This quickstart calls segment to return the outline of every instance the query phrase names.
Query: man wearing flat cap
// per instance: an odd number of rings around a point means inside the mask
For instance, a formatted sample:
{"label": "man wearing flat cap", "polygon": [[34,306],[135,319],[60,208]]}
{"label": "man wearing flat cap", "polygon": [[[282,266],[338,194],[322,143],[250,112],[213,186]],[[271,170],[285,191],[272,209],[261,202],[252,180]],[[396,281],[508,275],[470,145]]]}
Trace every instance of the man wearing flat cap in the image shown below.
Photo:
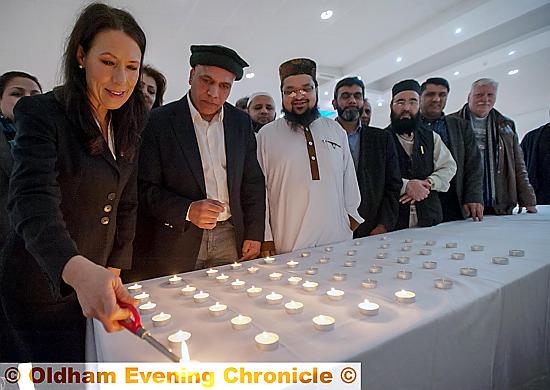
{"label": "man wearing flat cap", "polygon": [[396,142],[399,162],[403,184],[401,191],[399,214],[396,229],[402,229],[415,226],[424,227],[438,225],[443,219],[443,214],[438,192],[446,192],[449,188],[450,182],[456,171],[456,164],[450,152],[437,133],[423,127],[420,123],[419,108],[420,86],[416,80],[402,80],[392,87],[392,99],[390,105],[390,112],[391,125],[387,128],[393,135]]}
{"label": "man wearing flat cap", "polygon": [[137,260],[136,276],[149,278],[244,260],[249,260],[258,256],[265,229],[265,189],[264,178],[256,157],[256,140],[248,115],[227,103],[233,82],[242,78],[243,68],[249,65],[233,50],[222,46],[191,46],[189,92],[180,100],[153,110],[143,137],[138,178],[141,205],[154,221],[150,229],[151,249],[146,253],[142,253]]}
{"label": "man wearing flat cap", "polygon": [[360,194],[346,133],[335,121],[320,116],[317,106],[318,94],[315,62],[309,59],[299,58],[284,62],[279,69],[284,117],[267,124],[258,132],[258,158],[266,179],[268,218],[266,225],[266,241],[272,238],[274,247],[269,248],[267,241],[263,248],[281,253],[348,240],[353,237],[353,231],[363,220],[359,214]]}

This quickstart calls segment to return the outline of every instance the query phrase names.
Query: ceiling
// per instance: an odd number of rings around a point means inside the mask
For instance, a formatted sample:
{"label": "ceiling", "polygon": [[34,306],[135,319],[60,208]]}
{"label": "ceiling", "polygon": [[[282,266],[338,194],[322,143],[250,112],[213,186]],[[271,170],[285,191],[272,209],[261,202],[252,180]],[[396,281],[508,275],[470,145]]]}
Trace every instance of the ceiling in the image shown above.
{"label": "ceiling", "polygon": [[[389,119],[389,92],[394,83],[405,78],[414,78],[421,82],[431,76],[443,76],[451,82],[451,90],[446,112],[453,112],[465,103],[471,82],[481,77],[492,77],[500,83],[496,107],[515,120],[521,134],[547,121],[550,102],[550,0],[464,0],[418,0],[414,1],[334,0],[271,1],[245,0],[110,0],[105,2],[129,10],[143,27],[148,39],[146,61],[161,70],[168,79],[167,102],[180,98],[188,89],[189,49],[190,44],[221,44],[233,48],[252,65],[247,71],[256,75],[234,83],[229,101],[234,102],[239,98],[257,91],[267,91],[273,95],[280,109],[278,65],[291,57],[310,57],[318,63],[320,109],[330,110],[334,85],[337,80],[348,75],[360,75],[367,86],[367,95],[373,106],[373,125],[385,126]],[[2,22],[0,26],[0,72],[16,69],[25,70],[38,76],[46,90],[59,83],[59,65],[65,39],[71,29],[77,14],[87,1],[65,0],[2,0]],[[330,9],[334,17],[321,21],[320,13]],[[518,73],[511,75],[507,72],[516,69]]]}

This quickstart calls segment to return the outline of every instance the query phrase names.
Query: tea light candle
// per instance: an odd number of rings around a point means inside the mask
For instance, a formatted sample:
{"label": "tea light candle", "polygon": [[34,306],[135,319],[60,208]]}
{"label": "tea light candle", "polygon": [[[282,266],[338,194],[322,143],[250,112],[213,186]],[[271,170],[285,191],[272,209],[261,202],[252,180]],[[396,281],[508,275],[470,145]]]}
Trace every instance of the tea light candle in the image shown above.
{"label": "tea light candle", "polygon": [[207,276],[211,279],[217,278],[216,277],[219,271],[215,269],[210,268],[210,269],[206,271]]}
{"label": "tea light candle", "polygon": [[275,262],[275,258],[273,257],[268,256],[263,259],[266,264],[273,264]]}
{"label": "tea light candle", "polygon": [[141,293],[136,295],[133,297],[141,302],[143,302],[149,300],[150,296],[148,293],[144,292]]}
{"label": "tea light candle", "polygon": [[296,268],[299,264],[299,262],[297,261],[291,260],[287,262],[287,264],[288,268]]}
{"label": "tea light candle", "polygon": [[381,265],[374,264],[370,267],[369,268],[369,273],[381,273],[383,268],[382,267]]}
{"label": "tea light candle", "polygon": [[269,274],[269,278],[270,280],[275,281],[280,280],[282,276],[282,274],[277,272],[272,272],[274,273]]}
{"label": "tea light candle", "polygon": [[208,308],[211,315],[214,316],[221,316],[225,313],[227,309],[227,305],[216,302],[216,303]]}
{"label": "tea light candle", "polygon": [[356,261],[354,260],[348,260],[344,262],[344,266],[347,267],[354,267],[356,265]]}
{"label": "tea light candle", "polygon": [[437,268],[437,262],[435,261],[424,261],[423,264],[423,268],[428,269],[433,269]]}
{"label": "tea light candle", "polygon": [[401,251],[410,251],[412,247],[411,245],[404,245],[401,247]]}
{"label": "tea light candle", "polygon": [[391,238],[387,236],[384,236],[380,237],[380,240],[385,241],[389,241],[390,239]]}
{"label": "tea light candle", "polygon": [[332,287],[331,288],[331,289],[326,292],[326,294],[329,298],[330,299],[336,301],[340,300],[344,297],[345,293],[343,290],[336,289]]}
{"label": "tea light candle", "polygon": [[238,316],[232,318],[231,321],[232,326],[234,330],[245,330],[249,328],[251,323],[251,319],[250,317],[239,314]]}
{"label": "tea light candle", "polygon": [[415,302],[416,295],[414,292],[406,290],[402,290],[395,292],[395,296],[398,302],[401,303],[411,303]]}
{"label": "tea light candle", "polygon": [[148,314],[152,314],[156,309],[156,304],[150,301],[148,301],[148,302],[139,306],[139,312],[144,315]]}
{"label": "tea light candle", "polygon": [[165,326],[169,323],[171,319],[171,315],[163,312],[161,312],[161,313],[152,317],[153,326],[156,327],[160,327]]}
{"label": "tea light candle", "polygon": [[498,256],[496,257],[492,257],[492,261],[494,264],[501,265],[505,265],[509,264],[509,259],[506,257],[502,257]]}
{"label": "tea light candle", "polygon": [[176,285],[182,282],[182,278],[177,275],[173,275],[170,279],[169,277],[169,283],[172,285]]}
{"label": "tea light candle", "polygon": [[465,256],[465,254],[464,253],[460,253],[456,252],[458,253],[452,253],[451,255],[451,259],[456,260],[464,260]]}
{"label": "tea light candle", "polygon": [[319,259],[319,263],[322,264],[327,264],[330,260],[330,258],[328,257],[323,257]]}
{"label": "tea light candle", "polygon": [[294,285],[294,286],[299,284],[302,280],[302,278],[297,276],[292,276],[288,278],[288,282],[290,285]]}
{"label": "tea light candle", "polygon": [[411,271],[402,270],[397,272],[397,277],[398,279],[407,280],[412,278],[412,271]]}
{"label": "tea light candle", "polygon": [[359,240],[355,240],[354,242],[354,246],[360,246],[361,245],[361,241]]}
{"label": "tea light candle", "polygon": [[381,251],[377,253],[376,256],[377,259],[383,259],[387,258],[387,252],[383,252]]}
{"label": "tea light candle", "polygon": [[285,307],[285,312],[292,315],[301,313],[303,310],[304,305],[300,302],[291,300],[292,301],[288,302],[284,305]]}
{"label": "tea light candle", "polygon": [[314,275],[318,273],[318,268],[316,267],[308,267],[305,272],[306,272],[306,274],[310,275]]}
{"label": "tea light candle", "polygon": [[301,257],[306,258],[304,257],[309,257],[311,254],[311,252],[309,251],[305,251],[301,253]]}
{"label": "tea light candle", "polygon": [[258,267],[252,266],[248,268],[247,267],[247,272],[251,274],[256,274],[259,269]]}
{"label": "tea light candle", "polygon": [[461,275],[470,276],[472,277],[477,276],[477,269],[472,267],[462,267],[464,268],[460,268],[460,273]]}
{"label": "tea light candle", "polygon": [[372,289],[377,287],[377,280],[368,278],[370,279],[363,280],[362,285],[363,287],[368,289]]}
{"label": "tea light candle", "polygon": [[390,247],[389,243],[384,243],[382,244],[381,244],[379,248],[382,249],[388,249]]}
{"label": "tea light candle", "polygon": [[482,245],[476,244],[471,246],[471,251],[482,251],[484,250],[484,246]]}
{"label": "tea light candle", "polygon": [[318,287],[318,283],[316,282],[311,281],[307,281],[303,283],[302,286],[305,291],[311,292],[315,291]]}
{"label": "tea light candle", "polygon": [[346,279],[347,278],[347,274],[338,272],[333,275],[333,280],[338,281],[342,281]]}
{"label": "tea light candle", "polygon": [[457,248],[458,246],[459,245],[455,242],[449,242],[451,243],[446,243],[445,247],[448,248]]}
{"label": "tea light candle", "polygon": [[140,293],[142,290],[142,285],[137,283],[134,283],[134,284],[130,286],[127,288],[130,294],[132,294],[132,295]]}
{"label": "tea light candle", "polygon": [[407,256],[399,256],[397,259],[397,263],[404,264],[408,264],[410,262],[410,258]]}
{"label": "tea light candle", "polygon": [[232,270],[240,270],[242,268],[242,264],[237,262],[233,262],[235,263],[230,264]]}
{"label": "tea light candle", "polygon": [[329,331],[333,329],[335,324],[335,318],[332,317],[327,315],[318,315],[312,319],[313,324],[316,329],[322,331]]}
{"label": "tea light candle", "polygon": [[371,302],[367,299],[364,300],[364,301],[358,304],[358,307],[361,314],[369,316],[374,316],[378,314],[379,312],[379,305],[373,302]]}
{"label": "tea light candle", "polygon": [[209,293],[205,292],[201,291],[193,296],[194,302],[197,303],[202,303],[206,302],[209,298]]}
{"label": "tea light candle", "polygon": [[263,289],[261,287],[257,287],[253,286],[247,289],[247,293],[249,297],[256,297],[260,295]]}
{"label": "tea light candle", "polygon": [[434,284],[435,287],[439,289],[448,289],[452,288],[453,284],[452,280],[443,278],[438,278],[440,279],[435,279]]}
{"label": "tea light candle", "polygon": [[281,303],[283,299],[283,295],[273,292],[269,293],[271,294],[266,295],[266,297],[265,298],[267,303],[272,305],[276,305]]}
{"label": "tea light candle", "polygon": [[428,248],[422,248],[419,250],[419,254],[422,255],[430,255],[432,254],[432,250]]}
{"label": "tea light candle", "polygon": [[196,293],[196,287],[188,285],[185,286],[187,287],[185,287],[180,290],[182,295],[184,296],[188,296],[193,295]]}
{"label": "tea light candle", "polygon": [[247,282],[237,279],[235,281],[231,282],[231,285],[233,289],[238,290],[243,289],[246,283]]}
{"label": "tea light candle", "polygon": [[436,241],[434,240],[427,240],[425,244],[427,246],[434,246],[436,245]]}
{"label": "tea light candle", "polygon": [[217,276],[216,277],[217,282],[220,283],[224,283],[228,281],[229,277],[229,276],[222,273],[221,275]]}
{"label": "tea light candle", "polygon": [[526,251],[517,249],[511,249],[513,250],[509,250],[509,255],[513,257],[524,257]]}
{"label": "tea light candle", "polygon": [[355,250],[350,250],[347,252],[347,256],[355,256],[357,253],[357,251]]}
{"label": "tea light candle", "polygon": [[181,357],[181,346],[183,342],[189,343],[191,337],[191,333],[186,331],[178,330],[177,332],[172,334],[168,336],[168,342],[170,347],[175,354]]}
{"label": "tea light candle", "polygon": [[262,351],[272,351],[277,349],[279,341],[279,337],[276,333],[270,332],[265,332],[265,331],[255,336],[255,340],[257,348]]}
{"label": "tea light candle", "polygon": [[328,246],[323,249],[327,252],[332,252],[333,248],[332,246]]}
{"label": "tea light candle", "polygon": [[411,238],[407,238],[402,242],[407,243],[412,243],[413,241],[413,239]]}

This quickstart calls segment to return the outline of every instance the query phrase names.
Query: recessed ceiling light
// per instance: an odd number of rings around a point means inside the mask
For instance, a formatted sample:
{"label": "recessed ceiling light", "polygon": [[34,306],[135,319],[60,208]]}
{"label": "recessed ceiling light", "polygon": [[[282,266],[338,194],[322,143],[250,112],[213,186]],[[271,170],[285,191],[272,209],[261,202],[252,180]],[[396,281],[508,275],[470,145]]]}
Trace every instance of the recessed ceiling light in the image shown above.
{"label": "recessed ceiling light", "polygon": [[520,71],[517,69],[513,69],[515,70],[510,70],[508,73],[508,75],[514,75],[518,73]]}
{"label": "recessed ceiling light", "polygon": [[402,61],[402,56],[401,58],[400,56],[396,58],[396,62],[398,63]]}
{"label": "recessed ceiling light", "polygon": [[462,28],[461,27],[457,27],[459,28],[456,28],[454,33],[458,35],[459,34],[462,32]]}
{"label": "recessed ceiling light", "polygon": [[455,76],[457,76],[461,73],[459,71],[455,71],[453,74]]}
{"label": "recessed ceiling light", "polygon": [[512,50],[508,52],[509,57],[510,56],[515,54],[517,52],[514,50]]}
{"label": "recessed ceiling light", "polygon": [[244,76],[249,79],[256,77],[255,76],[255,75],[252,71],[251,73],[248,73]]}
{"label": "recessed ceiling light", "polygon": [[322,20],[326,20],[331,18],[333,15],[333,11],[331,10],[327,10],[323,12],[322,12],[320,16]]}
{"label": "recessed ceiling light", "polygon": [[329,92],[327,91],[325,91],[324,94],[326,96],[328,96]]}

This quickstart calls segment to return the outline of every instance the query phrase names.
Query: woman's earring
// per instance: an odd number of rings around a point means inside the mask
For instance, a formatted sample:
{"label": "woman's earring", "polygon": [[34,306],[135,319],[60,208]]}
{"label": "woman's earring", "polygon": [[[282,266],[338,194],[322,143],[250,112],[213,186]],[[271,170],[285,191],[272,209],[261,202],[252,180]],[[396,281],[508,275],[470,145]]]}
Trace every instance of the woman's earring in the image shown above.
{"label": "woman's earring", "polygon": [[79,64],[79,68],[81,69],[85,69],[84,68],[82,64]]}

